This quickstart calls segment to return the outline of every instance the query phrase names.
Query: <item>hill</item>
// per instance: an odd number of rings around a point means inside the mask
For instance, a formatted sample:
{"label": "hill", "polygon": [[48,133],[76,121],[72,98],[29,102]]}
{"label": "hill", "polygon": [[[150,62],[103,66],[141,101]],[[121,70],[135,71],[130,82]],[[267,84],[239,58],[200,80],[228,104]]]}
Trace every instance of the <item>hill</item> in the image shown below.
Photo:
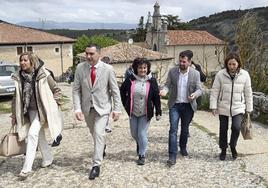
{"label": "hill", "polygon": [[47,21],[28,21],[24,22],[21,22],[17,23],[18,25],[35,28],[40,29],[47,29],[45,30],[54,29],[67,29],[78,30],[97,29],[121,29],[119,30],[133,29],[137,27],[137,24],[117,23],[94,23],[74,22],[65,22]]}
{"label": "hill", "polygon": [[84,35],[90,37],[94,35],[102,35],[113,38],[119,41],[127,41],[129,37],[130,33],[129,32],[131,31],[123,30],[104,29],[95,29],[79,30],[61,29],[53,29],[49,30],[43,30],[50,33],[68,37],[76,39],[81,36]]}
{"label": "hill", "polygon": [[248,12],[251,11],[257,14],[258,20],[259,25],[264,33],[264,39],[267,43],[268,41],[268,7],[259,7],[261,8],[256,8],[244,10],[231,10],[225,11],[211,15],[207,17],[201,17],[197,19],[192,20],[189,22],[192,26],[194,30],[195,29],[205,30],[222,39],[230,43],[231,45],[234,41],[235,35],[235,29],[238,22],[240,18]]}

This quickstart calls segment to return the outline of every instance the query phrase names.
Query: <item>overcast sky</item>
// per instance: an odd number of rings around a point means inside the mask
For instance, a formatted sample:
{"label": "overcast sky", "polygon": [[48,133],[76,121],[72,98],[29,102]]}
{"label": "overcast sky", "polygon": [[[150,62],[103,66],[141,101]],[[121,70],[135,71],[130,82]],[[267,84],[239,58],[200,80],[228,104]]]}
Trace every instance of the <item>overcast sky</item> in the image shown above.
{"label": "overcast sky", "polygon": [[[140,16],[147,16],[149,10],[153,14],[153,6],[156,1],[154,0],[0,0],[0,20],[6,21],[12,23],[16,23],[24,21],[38,21],[42,20],[44,21],[75,22],[94,22],[117,23],[138,23]],[[212,14],[226,10],[248,9],[248,8],[268,6],[268,0],[158,0],[161,14],[168,14],[177,15],[184,21],[188,21],[203,16],[208,16]]]}

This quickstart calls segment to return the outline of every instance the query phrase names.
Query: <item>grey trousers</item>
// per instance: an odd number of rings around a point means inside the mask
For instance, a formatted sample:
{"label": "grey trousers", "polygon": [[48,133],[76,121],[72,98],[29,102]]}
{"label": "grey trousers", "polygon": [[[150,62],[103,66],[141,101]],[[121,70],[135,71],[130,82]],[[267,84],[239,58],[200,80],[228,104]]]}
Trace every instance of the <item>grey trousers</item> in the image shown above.
{"label": "grey trousers", "polygon": [[[220,129],[219,136],[220,134],[219,142],[219,146],[221,149],[225,149],[228,148],[228,128],[229,116],[219,115],[220,125]],[[243,114],[238,114],[238,115],[231,117],[232,122],[231,129],[230,147],[236,148],[237,142],[239,136],[240,130],[240,126],[243,116]]]}
{"label": "grey trousers", "polygon": [[103,159],[103,155],[104,147],[106,143],[105,132],[105,128],[107,124],[109,116],[109,114],[101,116],[98,114],[94,108],[92,108],[89,113],[90,114],[85,115],[85,120],[92,136],[93,137],[94,145],[93,164],[93,166],[100,166]]}

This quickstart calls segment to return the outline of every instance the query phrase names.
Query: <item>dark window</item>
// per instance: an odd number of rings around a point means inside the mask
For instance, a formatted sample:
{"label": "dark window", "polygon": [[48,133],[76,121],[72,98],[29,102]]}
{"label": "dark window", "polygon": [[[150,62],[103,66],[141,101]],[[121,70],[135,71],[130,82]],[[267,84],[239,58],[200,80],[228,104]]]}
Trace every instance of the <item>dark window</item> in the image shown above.
{"label": "dark window", "polygon": [[23,47],[17,47],[17,55],[19,55],[23,53]]}
{"label": "dark window", "polygon": [[153,49],[153,51],[157,51],[157,47],[156,44],[154,44]]}
{"label": "dark window", "polygon": [[59,48],[55,48],[55,52],[59,53],[57,52],[59,52]]}
{"label": "dark window", "polygon": [[27,46],[27,52],[33,52],[33,50],[32,46]]}
{"label": "dark window", "polygon": [[215,50],[215,55],[218,55],[217,50]]}
{"label": "dark window", "polygon": [[152,77],[156,79],[158,79],[158,73],[156,72],[150,72],[152,73]]}

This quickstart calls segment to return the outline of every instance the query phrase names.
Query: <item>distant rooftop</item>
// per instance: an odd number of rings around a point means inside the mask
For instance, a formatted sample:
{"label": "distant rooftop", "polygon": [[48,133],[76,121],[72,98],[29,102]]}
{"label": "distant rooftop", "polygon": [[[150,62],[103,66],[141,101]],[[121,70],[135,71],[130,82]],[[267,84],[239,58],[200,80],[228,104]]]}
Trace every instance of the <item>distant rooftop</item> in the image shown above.
{"label": "distant rooftop", "polygon": [[167,45],[202,45],[224,44],[224,42],[206,31],[198,30],[168,30],[167,35],[168,39],[167,37],[168,42]]}
{"label": "distant rooftop", "polygon": [[[101,49],[101,55],[102,57],[107,56],[111,59],[111,64],[119,63],[132,62],[135,58],[139,57],[143,57],[149,59],[147,60],[152,61],[169,60],[174,58],[166,54],[146,49],[139,46],[135,45],[134,44],[130,45],[127,43],[118,43],[118,44]],[[85,53],[81,53],[77,55],[79,56],[77,57],[85,58]]]}
{"label": "distant rooftop", "polygon": [[48,33],[46,32],[31,28],[20,26],[13,24],[8,23],[1,20],[0,21],[0,45],[11,44],[28,44],[57,43],[73,43],[77,40],[70,38],[66,37]]}

